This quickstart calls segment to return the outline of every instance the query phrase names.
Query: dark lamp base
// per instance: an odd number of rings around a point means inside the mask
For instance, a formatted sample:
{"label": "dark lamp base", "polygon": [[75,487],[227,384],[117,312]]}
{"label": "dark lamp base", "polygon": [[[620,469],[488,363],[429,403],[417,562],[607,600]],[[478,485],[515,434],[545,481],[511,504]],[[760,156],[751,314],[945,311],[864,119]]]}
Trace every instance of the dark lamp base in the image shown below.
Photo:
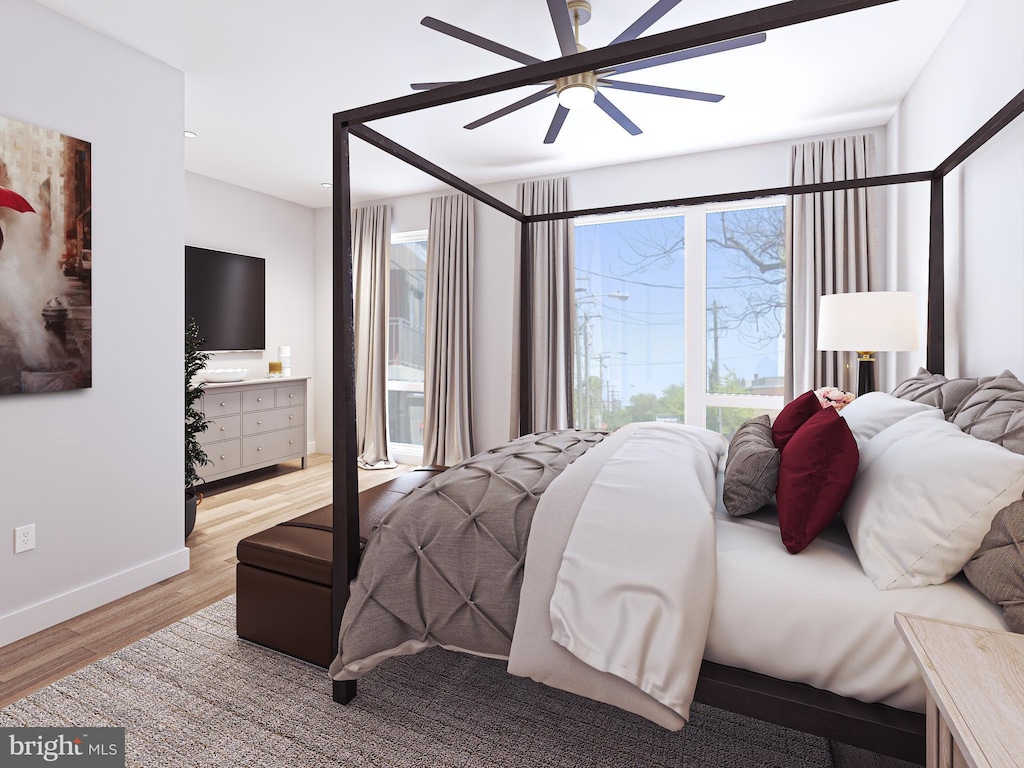
{"label": "dark lamp base", "polygon": [[872,352],[858,352],[858,388],[857,395],[860,396],[876,390],[875,367],[875,359]]}

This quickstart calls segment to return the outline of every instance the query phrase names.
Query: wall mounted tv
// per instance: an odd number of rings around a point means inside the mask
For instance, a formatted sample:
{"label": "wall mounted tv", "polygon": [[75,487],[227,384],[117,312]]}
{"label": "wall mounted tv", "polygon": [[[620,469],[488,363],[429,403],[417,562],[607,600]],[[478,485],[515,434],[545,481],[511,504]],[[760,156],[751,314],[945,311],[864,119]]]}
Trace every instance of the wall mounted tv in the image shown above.
{"label": "wall mounted tv", "polygon": [[266,346],[265,335],[265,259],[185,245],[185,316],[197,322],[200,334],[205,340],[201,347],[205,351],[263,350]]}

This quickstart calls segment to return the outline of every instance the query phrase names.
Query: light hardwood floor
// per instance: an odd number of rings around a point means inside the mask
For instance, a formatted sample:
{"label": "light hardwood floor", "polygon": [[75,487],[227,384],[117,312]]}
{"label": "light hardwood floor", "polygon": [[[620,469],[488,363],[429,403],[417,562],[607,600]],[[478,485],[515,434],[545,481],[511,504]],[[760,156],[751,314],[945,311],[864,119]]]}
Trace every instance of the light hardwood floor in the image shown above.
{"label": "light hardwood floor", "polygon": [[[0,649],[0,708],[42,687],[235,592],[235,549],[238,541],[246,536],[330,503],[332,495],[332,460],[329,454],[310,455],[307,469],[301,472],[298,461],[209,484],[208,492],[198,510],[196,528],[186,543],[190,550],[190,570]],[[401,465],[393,470],[359,472],[359,490],[381,483],[412,468]]]}
{"label": "light hardwood floor", "polygon": [[[196,529],[186,542],[190,549],[191,563],[190,570],[0,649],[0,708],[133,642],[235,592],[235,549],[238,541],[246,536],[320,507],[331,501],[332,461],[329,455],[315,454],[310,457],[307,470],[301,472],[297,461],[211,484],[212,493],[206,496],[198,511]],[[910,764],[833,743],[836,768],[903,768]],[[412,469],[401,465],[393,470],[359,472],[360,491]]]}

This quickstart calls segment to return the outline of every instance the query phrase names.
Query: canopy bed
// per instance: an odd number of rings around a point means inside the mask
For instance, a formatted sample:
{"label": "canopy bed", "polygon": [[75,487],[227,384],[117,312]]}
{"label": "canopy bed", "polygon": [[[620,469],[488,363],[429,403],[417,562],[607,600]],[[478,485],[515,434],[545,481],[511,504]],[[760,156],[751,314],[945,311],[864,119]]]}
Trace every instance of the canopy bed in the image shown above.
{"label": "canopy bed", "polygon": [[[333,118],[334,160],[334,474],[332,604],[332,633],[337,642],[352,582],[356,579],[360,558],[355,423],[355,382],[349,143],[353,135],[404,161],[519,222],[522,254],[529,248],[531,224],[597,214],[911,183],[929,183],[931,192],[927,349],[927,367],[934,374],[944,370],[943,178],[1024,110],[1024,92],[1020,93],[935,169],[848,181],[808,184],[534,215],[526,215],[367,127],[366,122],[589,71],[884,4],[895,0],[792,0],[778,5],[516,69],[338,113]],[[895,756],[922,761],[924,750],[925,716],[882,704],[870,704],[813,687],[704,660],[697,683],[695,700]],[[530,423],[529,351],[526,343],[520,345],[521,423]],[[334,701],[347,704],[356,694],[355,680],[333,680]],[[530,291],[522,290],[519,311],[524,325],[531,319]],[[530,284],[529,259],[524,258],[522,282]]]}

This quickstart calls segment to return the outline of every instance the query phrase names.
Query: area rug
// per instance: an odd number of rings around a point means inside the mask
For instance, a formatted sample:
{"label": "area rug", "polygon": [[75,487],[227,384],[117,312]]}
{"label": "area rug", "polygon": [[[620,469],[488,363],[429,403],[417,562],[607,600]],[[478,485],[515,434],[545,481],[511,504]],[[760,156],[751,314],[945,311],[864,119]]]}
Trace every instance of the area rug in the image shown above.
{"label": "area rug", "polygon": [[333,703],[326,671],[235,638],[235,604],[232,596],[115,653],[0,711],[0,727],[62,727],[125,726],[127,765],[150,768],[254,766],[312,768],[323,766],[466,768],[624,768],[628,766],[709,766],[725,768],[831,768],[833,763],[827,740],[696,704],[689,725],[676,734],[617,709],[506,674],[503,663],[438,649],[384,663],[361,681],[357,698],[346,707]]}

